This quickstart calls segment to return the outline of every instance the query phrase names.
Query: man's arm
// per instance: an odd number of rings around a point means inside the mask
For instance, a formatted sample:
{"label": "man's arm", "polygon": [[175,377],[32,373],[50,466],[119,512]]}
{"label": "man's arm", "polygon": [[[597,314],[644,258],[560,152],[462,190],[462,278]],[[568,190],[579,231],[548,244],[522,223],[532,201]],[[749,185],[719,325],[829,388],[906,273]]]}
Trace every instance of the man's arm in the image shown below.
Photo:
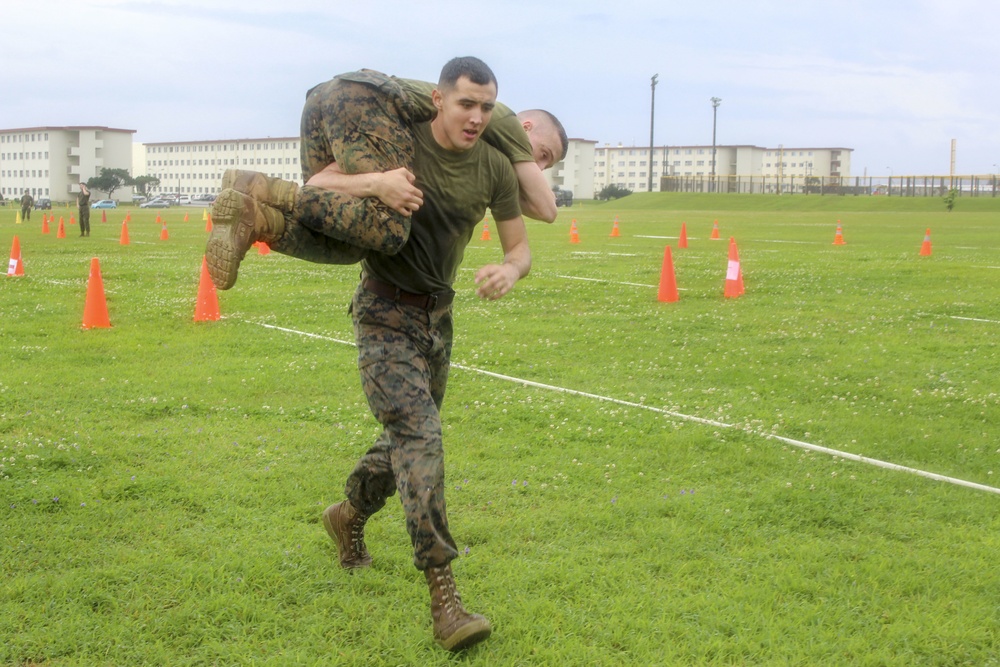
{"label": "man's arm", "polygon": [[537,163],[526,161],[513,164],[519,185],[520,199],[520,206],[523,213],[529,217],[549,223],[554,222],[557,216],[557,210],[554,194]]}
{"label": "man's arm", "polygon": [[421,191],[413,185],[415,177],[408,169],[402,168],[380,173],[345,174],[336,163],[332,163],[309,179],[306,185],[325,189],[361,198],[370,197],[377,198],[394,210],[405,216],[409,216],[421,206],[423,202]]}
{"label": "man's arm", "polygon": [[523,218],[519,216],[514,219],[496,222],[496,226],[504,253],[503,264],[490,264],[483,267],[476,273],[477,294],[480,298],[494,300],[501,298],[511,291],[516,282],[528,274],[531,264],[531,254]]}

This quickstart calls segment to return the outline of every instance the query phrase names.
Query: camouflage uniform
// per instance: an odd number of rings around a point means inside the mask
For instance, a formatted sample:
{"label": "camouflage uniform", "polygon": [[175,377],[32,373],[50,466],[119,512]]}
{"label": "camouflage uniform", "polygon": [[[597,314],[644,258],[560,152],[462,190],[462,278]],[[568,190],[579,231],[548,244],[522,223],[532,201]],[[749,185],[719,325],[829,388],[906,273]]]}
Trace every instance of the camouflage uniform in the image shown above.
{"label": "camouflage uniform", "polygon": [[79,221],[81,236],[89,236],[90,230],[90,195],[89,191],[85,194],[82,190],[78,196]]}
{"label": "camouflage uniform", "polygon": [[[301,159],[304,182],[335,161],[348,174],[382,172],[404,167],[412,170],[413,142],[410,125],[414,119],[406,94],[393,78],[369,69],[339,76],[309,90],[301,121]],[[410,218],[396,212],[375,198],[359,198],[306,185],[300,191],[293,212],[285,217],[286,228],[283,237],[270,248],[304,260],[324,263],[347,264],[358,262],[369,249],[390,254],[396,253],[409,237]]]}
{"label": "camouflage uniform", "polygon": [[29,193],[25,192],[20,201],[21,207],[21,216],[23,221],[27,221],[30,220],[30,215],[34,202],[33,198]]}
{"label": "camouflage uniform", "polygon": [[379,297],[359,286],[352,300],[352,316],[359,349],[359,366],[363,387],[373,414],[385,428],[376,442],[360,460],[347,480],[345,492],[352,505],[366,516],[377,512],[398,488],[406,517],[406,526],[414,548],[414,564],[420,570],[445,565],[459,554],[448,527],[444,496],[444,464],[440,410],[445,393],[451,354],[453,326],[451,305],[426,310]]}

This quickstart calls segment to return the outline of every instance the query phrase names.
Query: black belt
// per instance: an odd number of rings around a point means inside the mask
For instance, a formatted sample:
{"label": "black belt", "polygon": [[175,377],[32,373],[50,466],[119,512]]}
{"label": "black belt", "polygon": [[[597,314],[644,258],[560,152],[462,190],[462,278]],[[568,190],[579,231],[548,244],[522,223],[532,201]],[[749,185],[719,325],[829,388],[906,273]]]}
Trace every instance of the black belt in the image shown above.
{"label": "black belt", "polygon": [[382,298],[396,302],[430,311],[436,308],[450,305],[454,298],[454,293],[449,291],[432,294],[418,294],[405,291],[389,283],[367,276],[362,279],[361,286],[366,290]]}

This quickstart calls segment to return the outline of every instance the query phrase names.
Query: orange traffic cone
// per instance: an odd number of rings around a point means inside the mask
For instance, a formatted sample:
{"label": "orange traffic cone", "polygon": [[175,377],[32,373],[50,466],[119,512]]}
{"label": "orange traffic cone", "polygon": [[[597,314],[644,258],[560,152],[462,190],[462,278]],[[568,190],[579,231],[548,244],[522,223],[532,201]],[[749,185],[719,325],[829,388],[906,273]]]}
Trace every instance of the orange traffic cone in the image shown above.
{"label": "orange traffic cone", "polygon": [[847,245],[843,237],[842,227],[838,219],[838,224],[836,230],[835,237],[833,245]]}
{"label": "orange traffic cone", "polygon": [[101,221],[102,223],[106,223],[107,221],[107,217],[106,210],[102,210],[102,214]]}
{"label": "orange traffic cone", "polygon": [[66,238],[65,226],[63,217],[60,217],[59,224],[56,237],[59,238]]}
{"label": "orange traffic cone", "polygon": [[710,238],[713,239],[720,239],[719,229],[718,224],[718,220],[714,220],[713,229]]}
{"label": "orange traffic cone", "polygon": [[160,240],[169,240],[169,236],[166,224],[162,224],[160,236]]}
{"label": "orange traffic cone", "polygon": [[111,328],[109,319],[106,300],[98,258],[94,257],[91,261],[91,265],[82,328],[86,329],[97,328]]}
{"label": "orange traffic cone", "polygon": [[488,221],[484,221],[483,226],[483,230],[482,234],[480,238],[481,241],[487,241],[491,240],[489,229]]}
{"label": "orange traffic cone", "polygon": [[7,276],[24,276],[24,269],[18,236],[14,235],[13,239],[7,274]]}
{"label": "orange traffic cone", "polygon": [[616,216],[613,224],[613,228],[609,236],[613,238],[616,237],[620,237],[620,233],[618,216]]}
{"label": "orange traffic cone", "polygon": [[189,220],[189,214],[186,212],[185,212],[183,220],[183,222],[188,222]]}
{"label": "orange traffic cone", "polygon": [[206,224],[205,231],[209,233],[212,231],[212,223],[211,214],[207,212],[206,217]]}
{"label": "orange traffic cone", "polygon": [[122,224],[122,228],[120,238],[120,245],[125,246],[130,244],[127,222],[128,223],[127,216],[126,219]]}
{"label": "orange traffic cone", "polygon": [[76,223],[75,216],[71,214],[70,219],[70,225],[76,225]]}
{"label": "orange traffic cone", "polygon": [[930,237],[930,229],[928,228],[925,233],[925,235],[919,254],[921,256],[931,256],[932,253]]}
{"label": "orange traffic cone", "polygon": [[48,219],[44,213],[43,215],[42,230],[42,234],[45,235],[49,234],[50,232],[48,221]]}
{"label": "orange traffic cone", "polygon": [[577,226],[575,218],[572,221],[570,233],[570,244],[579,244],[580,240]]}
{"label": "orange traffic cone", "polygon": [[670,246],[666,246],[665,249],[661,272],[661,276],[658,291],[658,301],[671,303],[679,300],[679,296],[677,287]]}
{"label": "orange traffic cone", "polygon": [[270,249],[268,244],[262,241],[258,241],[255,245],[257,246],[258,254],[264,256],[270,254]]}
{"label": "orange traffic cone", "polygon": [[729,252],[724,297],[729,298],[738,297],[744,293],[743,281],[740,261],[735,241],[731,236],[730,241]]}
{"label": "orange traffic cone", "polygon": [[128,222],[132,221],[131,220],[131,215],[129,210],[126,215],[125,221]]}
{"label": "orange traffic cone", "polygon": [[688,248],[688,243],[686,227],[686,222],[682,222],[681,230],[678,242],[678,248]]}
{"label": "orange traffic cone", "polygon": [[194,321],[215,321],[221,318],[217,293],[216,289],[209,274],[207,264],[207,259],[204,255],[202,265],[197,299],[194,317]]}
{"label": "orange traffic cone", "polygon": [[162,225],[163,223],[162,219],[160,214],[158,213],[156,217],[155,222]]}

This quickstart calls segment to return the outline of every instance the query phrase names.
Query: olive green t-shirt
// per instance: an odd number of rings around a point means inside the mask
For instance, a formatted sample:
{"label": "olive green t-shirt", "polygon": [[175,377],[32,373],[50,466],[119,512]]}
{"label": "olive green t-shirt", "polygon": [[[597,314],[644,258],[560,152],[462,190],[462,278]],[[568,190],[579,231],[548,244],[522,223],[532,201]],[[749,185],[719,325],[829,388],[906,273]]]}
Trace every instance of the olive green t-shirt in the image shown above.
{"label": "olive green t-shirt", "polygon": [[415,150],[414,173],[416,177],[415,185],[423,192],[423,204],[412,217],[410,239],[396,255],[370,254],[362,263],[364,272],[407,291],[420,294],[430,294],[450,290],[475,229],[489,207],[496,221],[510,220],[519,216],[518,187],[513,167],[506,157],[490,145],[479,141],[468,151],[454,152],[442,148],[433,137],[430,124],[425,122],[414,125]]}
{"label": "olive green t-shirt", "polygon": [[[497,103],[489,123],[485,129],[482,136],[488,143],[502,152],[513,163],[534,161],[531,144],[516,113],[501,103]],[[414,121],[428,121],[433,119],[436,114],[436,109],[433,104],[431,94],[437,85],[428,82],[394,77],[402,89],[406,92],[414,112]]]}

